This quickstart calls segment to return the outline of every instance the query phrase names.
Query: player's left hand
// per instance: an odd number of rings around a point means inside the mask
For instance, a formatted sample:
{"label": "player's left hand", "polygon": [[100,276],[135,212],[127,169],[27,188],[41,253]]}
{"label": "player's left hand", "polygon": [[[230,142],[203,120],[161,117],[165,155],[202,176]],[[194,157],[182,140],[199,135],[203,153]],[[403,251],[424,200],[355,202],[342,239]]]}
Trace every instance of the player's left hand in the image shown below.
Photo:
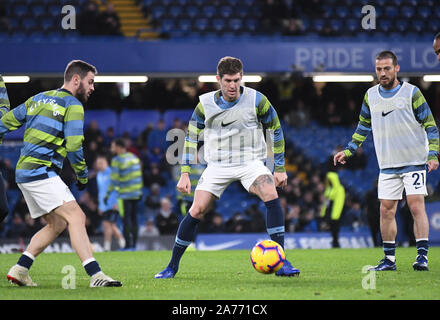
{"label": "player's left hand", "polygon": [[439,166],[439,162],[436,160],[429,160],[427,164],[428,168],[428,173],[434,170],[437,170]]}
{"label": "player's left hand", "polygon": [[287,173],[285,172],[275,172],[274,175],[275,182],[275,186],[278,187],[284,188],[287,184]]}

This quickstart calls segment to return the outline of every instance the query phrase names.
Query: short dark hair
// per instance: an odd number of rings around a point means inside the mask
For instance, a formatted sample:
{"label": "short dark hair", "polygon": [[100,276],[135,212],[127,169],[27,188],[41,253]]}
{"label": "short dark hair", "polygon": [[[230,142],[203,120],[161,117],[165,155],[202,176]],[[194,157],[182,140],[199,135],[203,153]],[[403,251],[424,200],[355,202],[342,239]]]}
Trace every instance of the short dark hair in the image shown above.
{"label": "short dark hair", "polygon": [[392,51],[386,50],[385,51],[381,51],[376,57],[376,60],[391,59],[394,66],[395,66],[398,64],[397,57]]}
{"label": "short dark hair", "polygon": [[217,67],[217,73],[220,77],[221,79],[225,74],[232,75],[238,73],[243,74],[243,65],[240,59],[233,57],[229,56],[225,56],[219,60]]}
{"label": "short dark hair", "polygon": [[93,72],[91,73],[97,74],[97,69],[92,65],[84,61],[80,60],[73,60],[68,63],[68,64],[65,70],[64,75],[64,81],[68,82],[69,81],[70,81],[75,74],[78,74],[80,77],[82,79],[87,76],[88,72]]}
{"label": "short dark hair", "polygon": [[113,139],[113,143],[117,146],[124,148],[126,148],[126,143],[124,139],[122,138],[118,138],[114,140]]}
{"label": "short dark hair", "polygon": [[435,40],[440,39],[440,32],[438,32],[435,36],[434,38]]}

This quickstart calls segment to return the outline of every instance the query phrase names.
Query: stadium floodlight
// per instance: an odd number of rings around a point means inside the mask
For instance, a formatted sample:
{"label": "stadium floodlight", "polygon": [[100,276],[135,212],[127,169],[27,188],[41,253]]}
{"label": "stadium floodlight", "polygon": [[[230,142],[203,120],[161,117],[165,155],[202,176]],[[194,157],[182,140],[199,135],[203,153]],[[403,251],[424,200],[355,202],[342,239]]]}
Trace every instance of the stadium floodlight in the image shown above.
{"label": "stadium floodlight", "polygon": [[30,77],[28,76],[22,75],[18,75],[16,76],[3,76],[3,79],[5,83],[27,83],[30,81]]}
{"label": "stadium floodlight", "polygon": [[423,81],[428,82],[440,82],[440,75],[438,74],[433,74],[429,75],[424,75],[423,77]]}
{"label": "stadium floodlight", "polygon": [[[262,80],[262,76],[260,75],[243,75],[242,80],[242,82],[261,82]],[[201,82],[217,82],[216,75],[201,75],[198,77],[198,81]]]}
{"label": "stadium floodlight", "polygon": [[94,78],[95,83],[143,83],[148,81],[148,77],[144,75],[98,75]]}
{"label": "stadium floodlight", "polygon": [[365,75],[355,74],[351,75],[333,74],[321,74],[319,75],[313,75],[313,81],[316,82],[372,82],[375,78],[371,75]]}

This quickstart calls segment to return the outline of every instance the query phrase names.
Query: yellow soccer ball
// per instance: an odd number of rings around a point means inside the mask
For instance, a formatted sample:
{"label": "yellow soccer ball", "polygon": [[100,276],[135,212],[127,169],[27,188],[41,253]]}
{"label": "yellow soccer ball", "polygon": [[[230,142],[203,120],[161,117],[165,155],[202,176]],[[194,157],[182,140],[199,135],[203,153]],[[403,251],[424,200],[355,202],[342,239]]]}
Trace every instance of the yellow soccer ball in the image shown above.
{"label": "yellow soccer ball", "polygon": [[260,273],[268,274],[276,272],[281,269],[283,265],[286,258],[285,253],[283,249],[277,242],[270,240],[264,240],[257,243],[253,248],[251,252],[250,257],[253,267]]}

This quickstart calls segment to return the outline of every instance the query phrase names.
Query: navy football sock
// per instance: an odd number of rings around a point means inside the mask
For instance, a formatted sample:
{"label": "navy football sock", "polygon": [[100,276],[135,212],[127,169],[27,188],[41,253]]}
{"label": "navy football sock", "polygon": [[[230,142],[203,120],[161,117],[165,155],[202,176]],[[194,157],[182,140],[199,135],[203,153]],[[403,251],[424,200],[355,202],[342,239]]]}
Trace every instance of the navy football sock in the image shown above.
{"label": "navy football sock", "polygon": [[385,254],[386,257],[393,262],[395,261],[395,250],[396,246],[395,241],[383,241],[383,250]]}
{"label": "navy football sock", "polygon": [[196,234],[197,227],[200,221],[199,219],[193,218],[189,212],[187,213],[183,219],[180,224],[177,232],[176,239],[173,249],[171,259],[168,265],[168,267],[172,268],[176,273],[179,266],[180,260],[186,249],[191,243],[194,239]]}
{"label": "navy football sock", "polygon": [[97,273],[101,271],[101,269],[97,261],[93,258],[89,258],[82,262],[82,264],[85,270],[90,277]]}
{"label": "navy football sock", "polygon": [[33,255],[26,251],[20,256],[20,257],[17,263],[19,265],[28,269],[31,267],[35,258]]}
{"label": "navy football sock", "polygon": [[271,200],[264,203],[267,209],[266,220],[266,225],[267,231],[271,239],[281,245],[284,250],[284,235],[285,231],[284,214],[280,202],[279,198]]}
{"label": "navy football sock", "polygon": [[416,243],[417,253],[418,255],[427,256],[428,254],[429,245],[428,243],[428,239],[416,239]]}

